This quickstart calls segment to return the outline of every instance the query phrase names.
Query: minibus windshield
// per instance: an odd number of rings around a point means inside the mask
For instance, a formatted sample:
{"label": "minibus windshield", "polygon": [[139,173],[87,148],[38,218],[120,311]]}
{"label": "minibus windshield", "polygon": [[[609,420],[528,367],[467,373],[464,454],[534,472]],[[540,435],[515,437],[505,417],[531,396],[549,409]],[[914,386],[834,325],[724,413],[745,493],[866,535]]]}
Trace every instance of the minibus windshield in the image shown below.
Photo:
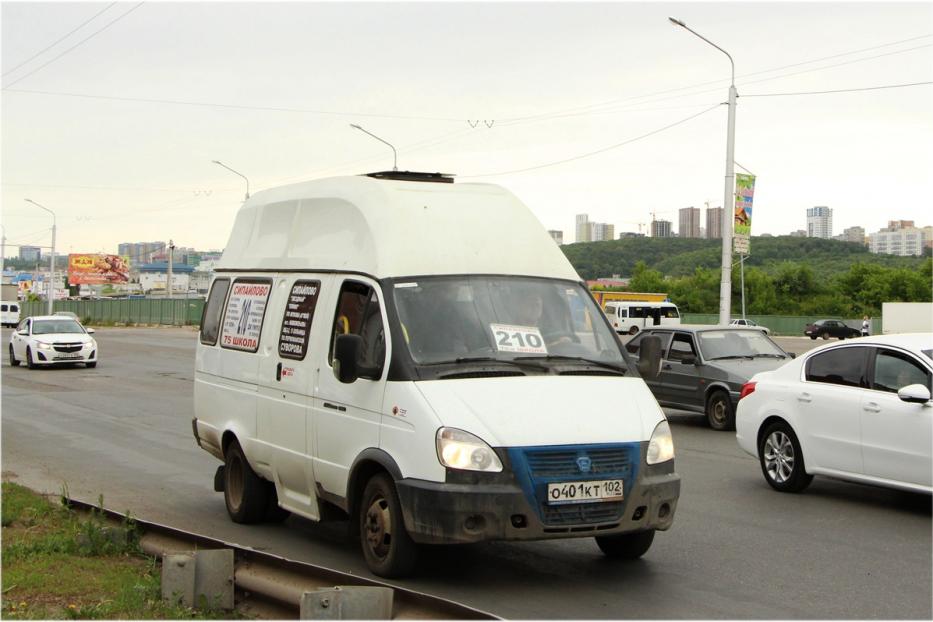
{"label": "minibus windshield", "polygon": [[553,361],[565,364],[575,361],[626,371],[627,365],[613,334],[591,296],[579,283],[549,279],[502,276],[444,276],[393,280],[393,294],[404,341],[414,362],[421,365],[468,362],[472,360],[528,361],[537,363]]}

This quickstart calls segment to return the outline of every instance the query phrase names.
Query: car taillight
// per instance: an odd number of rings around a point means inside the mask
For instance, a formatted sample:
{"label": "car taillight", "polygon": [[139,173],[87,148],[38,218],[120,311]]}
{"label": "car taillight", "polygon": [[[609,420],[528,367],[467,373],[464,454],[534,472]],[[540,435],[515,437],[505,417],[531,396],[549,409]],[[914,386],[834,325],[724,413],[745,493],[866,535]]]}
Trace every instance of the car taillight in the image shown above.
{"label": "car taillight", "polygon": [[740,400],[754,392],[756,386],[756,382],[748,382],[743,385],[740,393],[739,400]]}

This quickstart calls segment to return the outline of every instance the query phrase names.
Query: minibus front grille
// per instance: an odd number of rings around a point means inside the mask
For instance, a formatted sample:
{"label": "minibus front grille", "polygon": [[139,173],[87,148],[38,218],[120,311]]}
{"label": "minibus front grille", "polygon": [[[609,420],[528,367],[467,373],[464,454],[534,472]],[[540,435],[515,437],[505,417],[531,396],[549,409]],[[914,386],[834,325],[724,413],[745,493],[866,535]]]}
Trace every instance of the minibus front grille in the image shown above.
{"label": "minibus front grille", "polygon": [[[571,445],[513,448],[508,451],[516,478],[529,502],[535,509],[545,526],[595,525],[616,522],[624,515],[626,499],[637,479],[641,456],[641,442],[593,445]],[[547,503],[547,491],[549,483],[621,479],[623,483],[623,501],[602,501],[553,505]]]}
{"label": "minibus front grille", "polygon": [[544,505],[542,509],[544,523],[550,525],[571,525],[616,522],[621,518],[624,508],[624,502],[601,502],[597,503],[572,504],[552,506]]}

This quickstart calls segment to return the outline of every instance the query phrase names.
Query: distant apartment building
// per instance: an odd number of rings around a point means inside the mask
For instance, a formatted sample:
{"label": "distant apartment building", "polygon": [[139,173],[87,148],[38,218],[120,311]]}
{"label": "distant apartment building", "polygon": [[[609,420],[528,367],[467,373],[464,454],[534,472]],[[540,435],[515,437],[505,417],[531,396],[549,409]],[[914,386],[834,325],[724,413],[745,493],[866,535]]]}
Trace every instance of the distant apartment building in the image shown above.
{"label": "distant apartment building", "polygon": [[161,241],[154,242],[122,243],[118,245],[118,255],[129,257],[130,263],[134,267],[156,261],[156,255],[160,254],[165,250],[166,243]]}
{"label": "distant apartment building", "polygon": [[563,245],[563,230],[548,230],[549,234],[555,242],[559,245]]}
{"label": "distant apartment building", "polygon": [[673,237],[672,222],[665,220],[655,220],[651,222],[651,237],[669,238]]}
{"label": "distant apartment building", "polygon": [[914,226],[914,221],[889,221],[887,227],[873,233],[869,234],[869,249],[871,253],[905,256],[918,256],[922,254],[925,247],[931,245],[931,234],[933,234],[933,227],[918,228]]}
{"label": "distant apartment building", "polygon": [[722,239],[722,207],[718,207],[714,208],[706,208],[706,239]]}
{"label": "distant apartment building", "polygon": [[588,220],[588,214],[578,214],[576,217],[576,233],[575,242],[582,242],[601,241],[614,239],[614,225],[603,223],[592,222]]}
{"label": "distant apartment building", "polygon": [[575,242],[585,242],[590,241],[590,232],[588,214],[578,214],[575,218]]}
{"label": "distant apartment building", "polygon": [[854,242],[862,244],[865,244],[865,231],[863,227],[859,226],[853,226],[845,229],[842,234],[832,237],[836,240],[848,242]]}
{"label": "distant apartment building", "polygon": [[598,223],[590,222],[590,241],[597,241],[614,240],[614,225],[605,223]]}
{"label": "distant apartment building", "polygon": [[700,224],[700,209],[693,207],[679,209],[679,223],[678,236],[684,238],[699,238],[701,229]]}
{"label": "distant apartment building", "polygon": [[809,236],[807,230],[800,229],[789,233],[790,237],[805,237]]}
{"label": "distant apartment building", "polygon": [[618,238],[619,239],[628,239],[641,238],[645,237],[645,234],[640,232],[631,232],[625,231],[627,232],[620,232]]}
{"label": "distant apartment building", "polygon": [[825,206],[815,206],[806,210],[807,222],[807,237],[830,239],[832,238],[832,209]]}
{"label": "distant apartment building", "polygon": [[18,255],[19,259],[27,261],[36,262],[41,259],[41,248],[33,246],[20,246]]}

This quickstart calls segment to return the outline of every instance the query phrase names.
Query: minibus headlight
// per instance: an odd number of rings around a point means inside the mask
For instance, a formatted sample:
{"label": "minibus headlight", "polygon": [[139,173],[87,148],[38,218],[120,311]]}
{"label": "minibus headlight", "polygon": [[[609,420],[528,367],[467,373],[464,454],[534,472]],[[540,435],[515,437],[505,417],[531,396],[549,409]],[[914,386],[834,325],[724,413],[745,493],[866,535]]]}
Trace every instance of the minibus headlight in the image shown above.
{"label": "minibus headlight", "polygon": [[658,464],[674,458],[674,446],[671,432],[667,421],[663,419],[655,428],[650,440],[647,452],[646,461],[648,465]]}
{"label": "minibus headlight", "polygon": [[442,465],[449,468],[461,470],[496,472],[501,472],[503,468],[500,460],[493,450],[482,440],[473,434],[454,428],[439,428],[436,437],[436,449],[439,460]]}

